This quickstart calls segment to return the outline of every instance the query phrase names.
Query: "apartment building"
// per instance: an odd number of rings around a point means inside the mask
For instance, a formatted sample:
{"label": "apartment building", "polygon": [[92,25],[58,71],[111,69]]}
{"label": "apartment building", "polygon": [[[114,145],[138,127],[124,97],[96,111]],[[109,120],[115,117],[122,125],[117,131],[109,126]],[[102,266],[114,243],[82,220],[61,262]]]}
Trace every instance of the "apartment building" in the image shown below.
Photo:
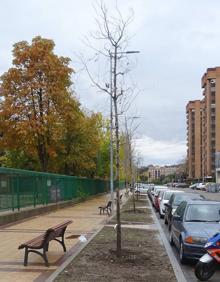
{"label": "apartment building", "polygon": [[152,165],[148,166],[148,180],[149,182],[160,179],[163,176],[172,175],[170,174],[175,174],[178,168],[178,166],[177,165],[169,166],[157,166]]}
{"label": "apartment building", "polygon": [[208,68],[206,73],[202,76],[202,88],[204,89],[203,93],[204,99],[204,109],[205,107],[204,116],[204,137],[203,146],[204,154],[203,152],[204,164],[204,171],[206,176],[214,176],[216,171],[216,157],[220,151],[220,66],[215,68]]}
{"label": "apartment building", "polygon": [[188,174],[190,178],[199,178],[204,179],[214,177],[217,169],[220,175],[220,167],[218,167],[220,163],[219,159],[220,153],[220,67],[216,67],[214,68],[208,68],[202,79],[203,98],[201,100],[191,101],[187,104],[186,110],[187,116],[187,133],[188,155]]}
{"label": "apartment building", "polygon": [[188,177],[191,178],[198,178],[196,179],[202,178],[202,118],[203,104],[200,100],[197,100],[193,101],[189,101],[186,107],[187,121],[187,143],[188,147],[187,151],[188,167]]}

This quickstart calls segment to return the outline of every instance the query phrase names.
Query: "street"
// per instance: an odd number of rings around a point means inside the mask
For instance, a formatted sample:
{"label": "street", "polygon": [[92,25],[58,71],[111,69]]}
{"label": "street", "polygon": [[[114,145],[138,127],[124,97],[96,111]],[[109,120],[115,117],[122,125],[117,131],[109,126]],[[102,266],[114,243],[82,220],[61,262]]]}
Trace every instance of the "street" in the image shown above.
{"label": "street", "polygon": [[[194,270],[195,264],[196,263],[190,262],[189,263],[184,265],[180,263],[178,250],[175,246],[173,247],[172,248],[173,252],[178,261],[181,268],[187,281],[188,282],[196,282],[198,281],[194,274]],[[220,201],[220,193],[208,193],[204,191],[198,191],[192,190],[188,188],[184,188],[180,190],[182,190],[186,192],[191,192],[198,193],[204,195],[207,199]],[[160,218],[158,213],[156,213],[156,215],[163,230],[165,234],[168,241],[169,241],[169,232],[167,227],[168,226],[164,224],[164,220]],[[207,281],[211,282],[219,282],[220,280],[220,271],[218,270],[212,278]]]}

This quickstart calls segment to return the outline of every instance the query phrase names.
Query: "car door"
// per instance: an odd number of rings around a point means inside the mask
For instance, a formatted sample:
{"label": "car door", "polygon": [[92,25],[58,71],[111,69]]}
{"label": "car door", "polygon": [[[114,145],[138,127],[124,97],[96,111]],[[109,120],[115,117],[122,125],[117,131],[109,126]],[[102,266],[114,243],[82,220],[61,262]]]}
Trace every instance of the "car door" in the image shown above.
{"label": "car door", "polygon": [[[187,202],[185,201],[183,201],[176,210],[173,217],[172,222],[172,232],[171,230],[174,242],[175,240],[175,244],[179,246],[179,240],[181,233],[183,230],[183,218],[184,214],[187,204]],[[176,215],[179,218],[175,218]]]}

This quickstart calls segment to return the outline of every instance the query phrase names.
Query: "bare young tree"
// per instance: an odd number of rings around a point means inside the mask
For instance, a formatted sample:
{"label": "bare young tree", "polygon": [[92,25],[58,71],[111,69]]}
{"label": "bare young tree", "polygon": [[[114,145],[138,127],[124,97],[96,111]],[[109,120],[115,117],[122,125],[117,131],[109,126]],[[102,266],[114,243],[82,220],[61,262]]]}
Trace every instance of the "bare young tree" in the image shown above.
{"label": "bare young tree", "polygon": [[[109,11],[103,2],[99,2],[98,7],[95,7],[97,18],[96,16],[97,31],[91,34],[92,39],[95,39],[103,43],[103,50],[93,46],[87,38],[86,44],[96,52],[95,58],[97,59],[100,55],[109,60],[110,64],[110,73],[111,75],[110,84],[100,82],[100,79],[95,79],[94,76],[89,69],[87,62],[83,61],[84,66],[93,84],[100,90],[109,94],[112,100],[113,106],[114,131],[116,152],[115,161],[116,170],[115,174],[116,188],[116,205],[117,227],[117,256],[121,257],[121,231],[120,208],[120,195],[119,186],[120,174],[119,176],[120,168],[120,153],[119,155],[120,143],[119,118],[119,114],[128,107],[128,102],[124,102],[127,98],[129,92],[132,92],[130,88],[125,88],[123,84],[124,82],[124,75],[129,71],[127,55],[134,52],[126,51],[128,43],[127,29],[133,18],[133,13],[132,10],[125,20],[117,6],[117,1],[115,8],[114,13],[110,15]],[[121,104],[123,108],[119,108]]]}

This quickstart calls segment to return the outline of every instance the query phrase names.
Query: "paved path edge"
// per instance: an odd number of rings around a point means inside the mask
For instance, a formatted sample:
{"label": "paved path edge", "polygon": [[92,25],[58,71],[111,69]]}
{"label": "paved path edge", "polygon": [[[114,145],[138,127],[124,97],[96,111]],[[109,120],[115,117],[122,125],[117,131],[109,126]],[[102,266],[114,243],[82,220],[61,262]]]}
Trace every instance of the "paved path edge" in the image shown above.
{"label": "paved path edge", "polygon": [[160,225],[158,218],[157,218],[152,206],[152,205],[149,200],[150,199],[146,199],[148,200],[152,210],[152,214],[155,222],[158,228],[160,235],[161,238],[167,253],[170,260],[170,262],[173,268],[176,278],[178,282],[187,282],[187,280],[186,280],[182,270],[176,258],[173,253],[172,249],[167,239],[161,226]]}

